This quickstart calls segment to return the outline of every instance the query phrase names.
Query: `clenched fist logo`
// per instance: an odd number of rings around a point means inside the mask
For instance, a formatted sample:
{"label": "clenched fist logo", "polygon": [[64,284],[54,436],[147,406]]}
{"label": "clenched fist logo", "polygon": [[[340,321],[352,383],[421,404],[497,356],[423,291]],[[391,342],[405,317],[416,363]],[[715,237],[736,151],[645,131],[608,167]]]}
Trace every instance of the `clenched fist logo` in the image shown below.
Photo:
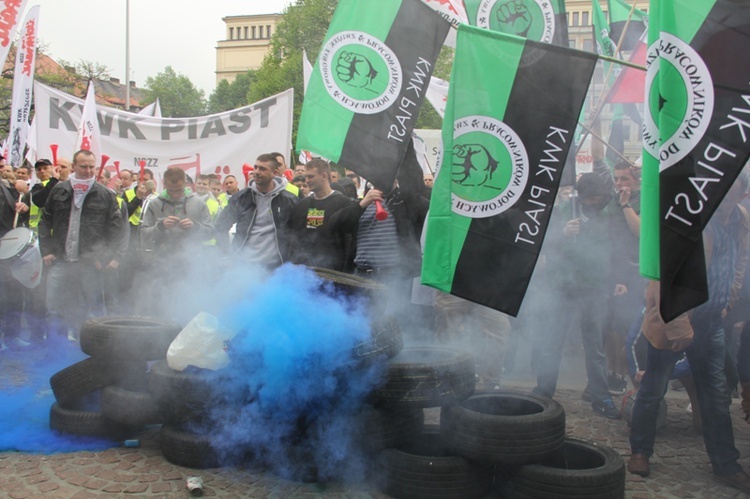
{"label": "clenched fist logo", "polygon": [[453,155],[452,172],[453,181],[461,185],[480,186],[484,184],[491,179],[499,164],[497,160],[492,157],[487,148],[480,144],[456,144],[453,148]]}
{"label": "clenched fist logo", "polygon": [[337,60],[335,70],[338,77],[341,81],[355,88],[363,88],[368,89],[378,74],[369,59],[363,55],[350,51],[342,51]]}
{"label": "clenched fist logo", "polygon": [[496,17],[498,22],[505,27],[506,32],[512,33],[526,38],[532,23],[531,14],[528,9],[523,0],[512,0],[502,4],[496,12]]}

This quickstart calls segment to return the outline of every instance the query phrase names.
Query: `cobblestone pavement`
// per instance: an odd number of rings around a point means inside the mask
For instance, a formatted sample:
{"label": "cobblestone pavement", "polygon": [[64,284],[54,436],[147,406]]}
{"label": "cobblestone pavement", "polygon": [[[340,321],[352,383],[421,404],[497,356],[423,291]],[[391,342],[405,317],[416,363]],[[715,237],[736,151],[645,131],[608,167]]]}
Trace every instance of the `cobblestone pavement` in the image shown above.
{"label": "cobblestone pavement", "polygon": [[[227,498],[304,497],[386,497],[367,485],[309,484],[284,481],[260,469],[244,468],[229,468],[206,470],[193,470],[169,464],[159,452],[158,429],[152,428],[139,436],[141,448],[114,448],[100,452],[82,452],[48,455],[8,452],[0,454],[0,497],[17,499],[30,498],[154,497],[179,498],[189,497],[184,483],[187,476],[203,476],[206,496]],[[685,409],[687,401],[683,393],[670,392],[668,396],[668,424],[659,432],[651,477],[645,479],[631,475],[627,475],[626,498],[709,498],[741,497],[740,492],[714,483],[701,438],[693,429],[690,416]],[[567,411],[567,434],[613,447],[626,458],[629,452],[627,424],[623,421],[611,420],[592,414],[589,405],[580,399],[580,390],[560,389],[557,396]],[[737,445],[744,457],[740,460],[746,469],[750,469],[750,427],[740,416],[739,404],[735,401],[732,407]],[[439,410],[427,410],[427,421],[436,422]],[[528,384],[511,382],[507,386],[527,390]]]}

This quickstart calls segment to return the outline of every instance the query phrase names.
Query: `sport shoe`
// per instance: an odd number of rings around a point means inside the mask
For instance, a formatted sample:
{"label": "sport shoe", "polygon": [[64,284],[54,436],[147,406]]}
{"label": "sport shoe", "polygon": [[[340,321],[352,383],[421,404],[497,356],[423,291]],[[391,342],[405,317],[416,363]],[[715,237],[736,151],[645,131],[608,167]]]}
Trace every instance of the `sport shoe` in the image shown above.
{"label": "sport shoe", "polygon": [[611,397],[602,401],[596,401],[592,402],[592,410],[596,413],[604,416],[610,419],[621,419],[621,415],[619,411],[611,399]]}
{"label": "sport shoe", "polygon": [[750,494],[750,476],[742,470],[732,475],[714,475],[714,481],[733,487],[740,490],[746,494]]}
{"label": "sport shoe", "polygon": [[628,462],[627,467],[629,473],[641,476],[646,477],[650,474],[649,457],[644,454],[634,453],[636,454],[632,454]]}
{"label": "sport shoe", "polygon": [[627,380],[623,377],[614,373],[610,373],[607,378],[608,386],[608,391],[616,393],[623,393],[627,387]]}
{"label": "sport shoe", "polygon": [[26,348],[30,346],[30,343],[24,340],[19,337],[16,337],[8,341],[8,346],[13,349],[22,349]]}
{"label": "sport shoe", "polygon": [[72,342],[77,342],[78,340],[73,330],[68,330],[67,335],[67,339]]}

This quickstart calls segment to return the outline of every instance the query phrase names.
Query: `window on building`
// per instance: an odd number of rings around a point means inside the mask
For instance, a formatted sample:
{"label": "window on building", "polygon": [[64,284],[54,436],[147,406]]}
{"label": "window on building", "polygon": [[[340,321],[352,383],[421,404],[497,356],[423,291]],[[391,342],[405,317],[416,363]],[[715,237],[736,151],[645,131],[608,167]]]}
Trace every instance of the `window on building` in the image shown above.
{"label": "window on building", "polygon": [[244,28],[244,38],[247,39],[248,39],[248,28],[246,25]]}
{"label": "window on building", "polygon": [[573,12],[573,19],[572,26],[579,26],[579,13],[577,12]]}
{"label": "window on building", "polygon": [[235,28],[231,27],[229,29],[229,38],[230,40],[234,39],[234,29]]}
{"label": "window on building", "polygon": [[574,39],[569,38],[568,44],[569,42],[569,47],[575,49],[576,47],[576,40]]}
{"label": "window on building", "polygon": [[588,52],[592,52],[593,50],[593,40],[591,39],[584,39],[583,42],[583,50]]}
{"label": "window on building", "polygon": [[254,26],[252,26],[252,39],[256,39],[256,27]]}
{"label": "window on building", "polygon": [[589,12],[583,12],[582,15],[582,25],[584,26],[588,26],[589,24]]}
{"label": "window on building", "polygon": [[264,28],[262,25],[258,27],[258,37],[259,39],[263,39],[264,37]]}
{"label": "window on building", "polygon": [[267,25],[266,28],[266,38],[271,38],[271,25]]}

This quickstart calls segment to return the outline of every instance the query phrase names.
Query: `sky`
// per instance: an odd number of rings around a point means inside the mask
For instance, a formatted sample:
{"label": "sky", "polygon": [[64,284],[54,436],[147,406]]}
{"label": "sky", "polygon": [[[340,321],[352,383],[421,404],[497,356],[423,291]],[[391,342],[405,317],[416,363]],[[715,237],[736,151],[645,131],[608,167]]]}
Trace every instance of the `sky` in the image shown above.
{"label": "sky", "polygon": [[[226,28],[222,18],[226,16],[282,12],[291,0],[129,0],[130,16],[130,59],[131,79],[140,87],[144,86],[147,77],[154,77],[170,64],[177,73],[184,74],[208,97],[215,87],[216,51],[217,42],[226,37]],[[39,38],[46,46],[46,53],[57,61],[63,60],[73,63],[82,60],[100,63],[110,68],[110,76],[125,81],[125,49],[126,0],[29,0],[26,9],[40,4]]]}

